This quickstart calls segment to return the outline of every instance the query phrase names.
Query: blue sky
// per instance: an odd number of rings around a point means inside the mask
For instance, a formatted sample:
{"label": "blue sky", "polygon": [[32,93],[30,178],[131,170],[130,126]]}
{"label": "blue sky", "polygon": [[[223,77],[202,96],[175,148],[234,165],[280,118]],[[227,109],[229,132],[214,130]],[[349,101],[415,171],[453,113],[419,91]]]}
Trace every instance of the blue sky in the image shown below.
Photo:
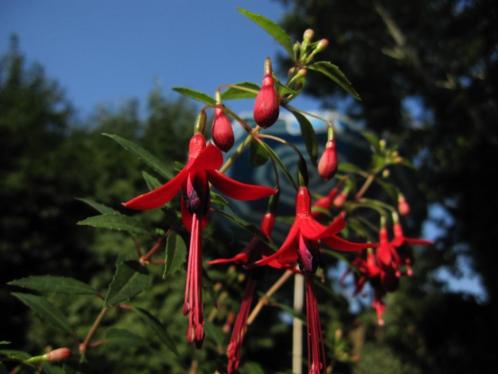
{"label": "blue sky", "polygon": [[[143,102],[154,85],[159,85],[165,93],[170,93],[173,86],[186,86],[212,94],[218,85],[243,81],[261,82],[263,59],[268,56],[273,58],[284,51],[271,37],[237,12],[237,7],[242,7],[275,20],[281,18],[284,8],[276,1],[210,0],[150,0],[146,1],[118,0],[96,0],[74,1],[52,0],[30,0],[16,1],[0,0],[0,54],[6,51],[10,34],[15,33],[19,36],[21,51],[26,54],[28,61],[41,63],[49,77],[56,79],[66,92],[68,98],[77,109],[79,118],[83,120],[90,115],[97,105],[104,105],[116,108],[130,98],[138,98]],[[450,289],[482,294],[481,280],[468,274],[458,281],[445,270],[438,275],[449,281],[448,285]],[[306,110],[313,110],[320,107],[318,102],[308,97],[295,101],[296,105]],[[231,107],[237,111],[251,110],[251,102],[241,101]],[[438,230],[429,227],[425,234],[432,236]],[[462,266],[464,273],[468,266]]]}
{"label": "blue sky", "polygon": [[[80,117],[86,117],[98,103],[115,107],[131,97],[144,99],[156,83],[168,94],[173,86],[185,86],[212,93],[219,84],[261,80],[263,60],[267,56],[273,57],[284,51],[273,39],[236,11],[239,6],[278,21],[284,9],[275,1],[183,0],[151,0],[147,1],[117,0],[100,1],[96,0],[74,1],[39,0],[9,1],[0,1],[0,45],[5,52],[10,33],[19,34],[21,50],[27,54],[28,60],[41,62],[49,76],[59,81],[70,99],[79,110]],[[302,100],[303,104],[309,109],[319,107],[313,100]],[[239,103],[233,108],[239,111],[247,108],[248,103]]]}

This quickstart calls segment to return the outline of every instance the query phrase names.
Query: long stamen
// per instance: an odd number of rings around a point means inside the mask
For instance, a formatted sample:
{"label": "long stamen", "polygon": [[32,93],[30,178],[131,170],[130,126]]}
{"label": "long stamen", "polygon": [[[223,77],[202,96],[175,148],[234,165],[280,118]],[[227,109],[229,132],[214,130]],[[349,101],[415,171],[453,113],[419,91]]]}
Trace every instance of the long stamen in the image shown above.
{"label": "long stamen", "polygon": [[246,285],[243,297],[234,325],[230,341],[227,347],[227,355],[228,359],[227,372],[229,374],[237,370],[239,366],[241,353],[241,349],[244,338],[247,331],[247,319],[253,299],[256,283],[255,279],[249,275]]}
{"label": "long stamen", "polygon": [[191,237],[189,251],[186,283],[184,309],[183,307],[184,314],[188,314],[189,322],[187,333],[187,341],[190,343],[195,342],[196,346],[201,346],[204,336],[203,306],[202,302],[201,259],[200,226],[200,221],[197,214],[193,214],[192,218]]}
{"label": "long stamen", "polygon": [[318,374],[325,371],[325,363],[326,359],[321,325],[316,297],[313,289],[311,277],[307,276],[306,279],[306,307],[307,329],[308,359],[308,374]]}

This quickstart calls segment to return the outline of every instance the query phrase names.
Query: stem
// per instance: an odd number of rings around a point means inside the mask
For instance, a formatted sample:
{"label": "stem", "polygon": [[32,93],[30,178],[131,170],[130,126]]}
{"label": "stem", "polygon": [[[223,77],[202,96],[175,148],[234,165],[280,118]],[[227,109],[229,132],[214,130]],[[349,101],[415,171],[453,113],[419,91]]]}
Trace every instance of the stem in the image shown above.
{"label": "stem", "polygon": [[[293,330],[292,353],[292,374],[302,374],[303,341],[303,321],[297,317],[293,317]],[[294,281],[294,302],[293,309],[296,314],[301,314],[303,310],[304,298],[304,277],[300,274],[296,274]]]}
{"label": "stem", "polygon": [[109,310],[106,306],[100,312],[96,318],[93,324],[85,337],[84,341],[80,344],[79,348],[80,354],[84,359],[86,352],[86,351],[92,339],[101,323],[103,319],[106,315]]}
{"label": "stem", "polygon": [[239,144],[239,145],[232,155],[227,159],[223,165],[219,170],[223,173],[231,167],[235,161],[243,152],[247,147],[255,136],[259,133],[260,129],[259,125],[258,127],[255,128],[251,130],[250,134],[245,138],[243,142]]}
{"label": "stem", "polygon": [[360,189],[355,196],[356,201],[357,200],[361,199],[371,185],[375,179],[375,174],[370,174],[366,179],[364,183]]}
{"label": "stem", "polygon": [[[144,255],[139,258],[139,261],[142,266],[144,266],[150,262],[150,260],[155,253],[159,250],[163,240],[164,240],[164,236],[161,236],[156,242],[151,249],[151,250]],[[168,234],[167,232],[166,235]]]}
{"label": "stem", "polygon": [[292,270],[287,270],[267,291],[259,300],[258,302],[251,312],[248,318],[247,323],[248,326],[252,324],[252,323],[265,305],[267,304],[272,295],[282,287],[285,283],[294,273]]}

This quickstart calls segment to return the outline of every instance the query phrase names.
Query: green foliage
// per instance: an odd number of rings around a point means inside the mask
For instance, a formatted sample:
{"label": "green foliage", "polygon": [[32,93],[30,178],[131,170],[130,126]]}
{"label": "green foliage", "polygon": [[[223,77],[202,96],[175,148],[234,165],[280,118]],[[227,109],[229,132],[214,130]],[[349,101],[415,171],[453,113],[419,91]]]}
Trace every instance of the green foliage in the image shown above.
{"label": "green foliage", "polygon": [[97,292],[90,286],[83,282],[72,278],[48,275],[44,276],[32,276],[11,281],[6,284],[45,293],[59,293],[66,294],[89,295],[95,296]]}

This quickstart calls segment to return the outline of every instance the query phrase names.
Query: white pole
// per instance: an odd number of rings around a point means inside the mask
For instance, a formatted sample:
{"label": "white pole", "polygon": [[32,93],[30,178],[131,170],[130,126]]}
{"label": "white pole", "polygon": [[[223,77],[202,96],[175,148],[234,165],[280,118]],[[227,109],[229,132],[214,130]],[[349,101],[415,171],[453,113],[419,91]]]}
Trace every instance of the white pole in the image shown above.
{"label": "white pole", "polygon": [[[302,374],[302,370],[303,362],[302,364],[303,350],[303,322],[301,319],[294,317],[293,320],[293,333],[292,356],[292,374]],[[296,274],[294,278],[294,302],[293,307],[296,314],[302,314],[304,301],[304,277],[300,274]]]}

